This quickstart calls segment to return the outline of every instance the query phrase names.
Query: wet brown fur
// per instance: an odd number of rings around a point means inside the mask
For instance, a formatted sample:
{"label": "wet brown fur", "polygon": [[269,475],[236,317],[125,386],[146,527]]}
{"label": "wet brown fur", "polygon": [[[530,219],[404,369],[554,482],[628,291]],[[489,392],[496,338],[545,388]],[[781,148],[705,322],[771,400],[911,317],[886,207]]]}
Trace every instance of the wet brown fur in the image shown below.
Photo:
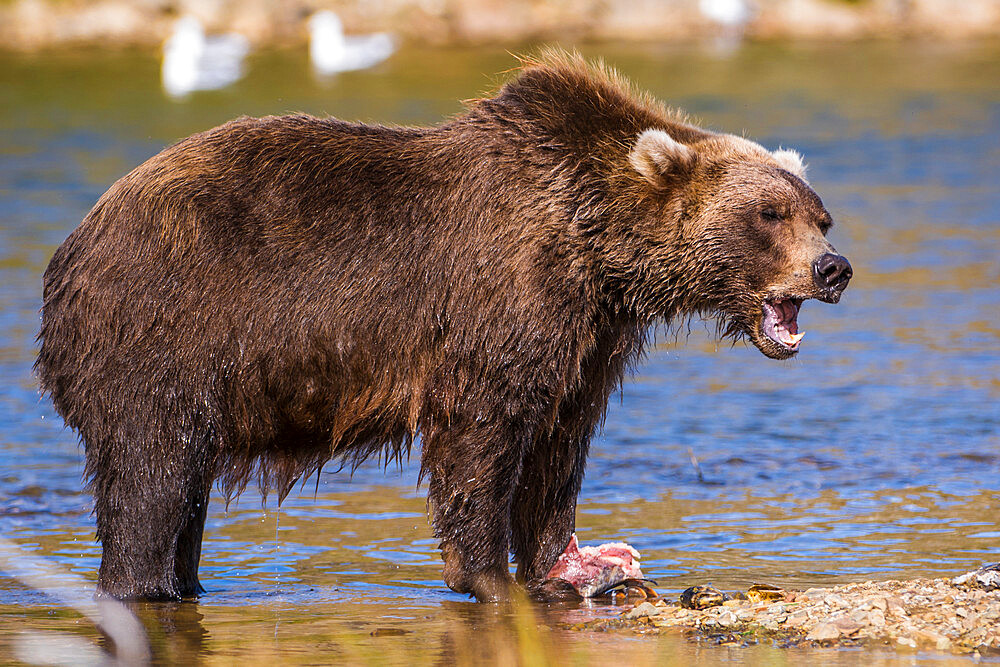
{"label": "wet brown fur", "polygon": [[[389,128],[302,116],[239,119],[171,145],[113,185],[55,254],[45,274],[39,374],[57,409],[83,440],[103,551],[99,587],[118,597],[171,598],[195,596],[203,525],[212,483],[232,498],[252,480],[284,497],[296,481],[318,471],[330,458],[354,465],[371,456],[405,457],[419,435],[435,531],[441,539],[447,585],[487,600],[506,596],[508,553],[514,552],[520,579],[544,595],[546,574],[569,540],[589,442],[628,366],[639,357],[649,324],[698,312],[717,315],[733,333],[753,336],[762,296],[773,288],[804,291],[797,255],[814,257],[827,216],[812,190],[755,144],[704,131],[629,86],[613,73],[562,53],[527,61],[495,97],[473,101],[465,114],[434,128]],[[628,160],[638,134],[655,127],[696,151],[697,159],[647,179]],[[750,211],[774,196],[797,218],[783,231],[762,226]]]}

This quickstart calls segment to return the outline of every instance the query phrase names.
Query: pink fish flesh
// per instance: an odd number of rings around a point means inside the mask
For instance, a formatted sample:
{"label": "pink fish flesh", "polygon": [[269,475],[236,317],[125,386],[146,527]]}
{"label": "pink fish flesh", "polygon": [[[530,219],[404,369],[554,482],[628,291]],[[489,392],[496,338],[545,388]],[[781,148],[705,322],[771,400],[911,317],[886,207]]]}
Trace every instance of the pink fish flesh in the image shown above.
{"label": "pink fish flesh", "polygon": [[559,578],[569,582],[584,597],[592,597],[627,579],[645,579],[639,564],[640,553],[626,543],[607,543],[594,547],[590,546],[580,547],[574,532],[566,549],[549,572],[548,578]]}

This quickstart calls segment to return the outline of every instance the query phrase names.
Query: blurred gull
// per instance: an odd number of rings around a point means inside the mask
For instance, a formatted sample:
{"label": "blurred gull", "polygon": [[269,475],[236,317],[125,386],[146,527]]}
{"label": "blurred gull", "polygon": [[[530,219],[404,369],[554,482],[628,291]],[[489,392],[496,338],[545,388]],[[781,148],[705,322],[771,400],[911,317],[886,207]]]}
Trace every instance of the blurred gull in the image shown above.
{"label": "blurred gull", "polygon": [[699,0],[699,8],[703,16],[713,22],[719,29],[713,40],[713,45],[716,52],[721,55],[730,55],[735,52],[742,40],[746,26],[753,16],[753,8],[749,0]]}
{"label": "blurred gull", "polygon": [[223,88],[238,80],[242,75],[242,62],[249,49],[249,44],[246,38],[236,33],[207,37],[199,20],[192,16],[184,16],[176,22],[173,33],[164,44],[161,75],[164,89],[171,97],[181,97],[195,90],[209,90]]}
{"label": "blurred gull", "polygon": [[345,37],[341,20],[334,12],[327,10],[316,12],[309,20],[310,46],[310,56],[314,69],[321,74],[327,74],[368,68],[388,58],[396,49],[390,34],[378,33]]}
{"label": "blurred gull", "polygon": [[746,22],[751,18],[751,9],[747,0],[699,0],[699,9],[704,16],[727,29],[741,29]]}

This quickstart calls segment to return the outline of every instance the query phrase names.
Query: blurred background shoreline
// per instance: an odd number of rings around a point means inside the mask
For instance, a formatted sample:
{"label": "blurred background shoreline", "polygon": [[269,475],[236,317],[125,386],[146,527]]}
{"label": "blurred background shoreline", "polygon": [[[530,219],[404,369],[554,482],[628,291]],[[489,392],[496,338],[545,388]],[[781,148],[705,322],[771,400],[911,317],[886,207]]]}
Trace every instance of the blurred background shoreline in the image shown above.
{"label": "blurred background shoreline", "polygon": [[725,0],[372,0],[368,2],[317,0],[0,0],[0,50],[28,52],[77,46],[124,47],[160,47],[178,18],[189,14],[199,19],[209,32],[235,32],[245,36],[254,47],[294,47],[308,41],[307,19],[318,10],[334,10],[342,19],[347,33],[386,30],[409,44],[443,46],[503,44],[557,40],[577,43],[610,41],[691,42],[717,38],[847,41],[865,39],[910,39],[955,40],[984,39],[1000,37],[1000,0]]}

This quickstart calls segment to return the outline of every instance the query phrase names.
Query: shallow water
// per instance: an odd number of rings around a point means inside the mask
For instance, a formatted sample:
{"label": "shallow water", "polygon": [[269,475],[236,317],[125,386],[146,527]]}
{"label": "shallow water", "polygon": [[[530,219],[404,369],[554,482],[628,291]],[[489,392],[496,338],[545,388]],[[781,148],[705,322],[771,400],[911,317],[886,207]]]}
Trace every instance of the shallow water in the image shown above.
{"label": "shallow water", "polygon": [[[717,345],[701,324],[658,333],[646,360],[612,403],[603,433],[595,440],[577,515],[581,542],[627,540],[643,553],[643,570],[668,592],[706,581],[730,589],[760,582],[802,587],[854,580],[946,575],[1000,559],[1000,88],[1000,46],[852,45],[811,48],[770,44],[730,52],[613,46],[592,48],[649,90],[714,127],[801,150],[810,164],[809,176],[837,221],[830,240],[853,262],[856,276],[838,307],[808,302],[799,321],[808,333],[798,359],[778,364],[743,346]],[[81,491],[82,452],[31,378],[42,271],[55,248],[112,182],[166,144],[236,116],[300,111],[388,123],[430,123],[461,110],[457,100],[481,95],[514,60],[501,50],[404,51],[378,69],[317,82],[296,52],[253,56],[247,78],[231,88],[170,102],[158,89],[156,58],[137,52],[0,57],[0,535],[93,581],[99,561],[89,497]],[[474,604],[446,589],[416,475],[419,452],[401,471],[368,463],[351,477],[332,466],[277,508],[250,491],[229,509],[216,497],[210,511],[200,571],[208,595],[197,604],[140,606],[160,660],[221,662],[238,660],[440,662],[464,658],[515,660],[535,654],[586,661],[621,655],[634,662],[761,663],[817,658],[812,652],[780,657],[772,647],[741,649],[702,646],[675,636],[642,640],[564,633],[557,624],[610,610],[536,610],[537,620]],[[56,630],[97,637],[78,615],[11,579],[0,577],[0,660],[10,660],[13,630]],[[894,662],[894,657],[824,652],[831,663]]]}

